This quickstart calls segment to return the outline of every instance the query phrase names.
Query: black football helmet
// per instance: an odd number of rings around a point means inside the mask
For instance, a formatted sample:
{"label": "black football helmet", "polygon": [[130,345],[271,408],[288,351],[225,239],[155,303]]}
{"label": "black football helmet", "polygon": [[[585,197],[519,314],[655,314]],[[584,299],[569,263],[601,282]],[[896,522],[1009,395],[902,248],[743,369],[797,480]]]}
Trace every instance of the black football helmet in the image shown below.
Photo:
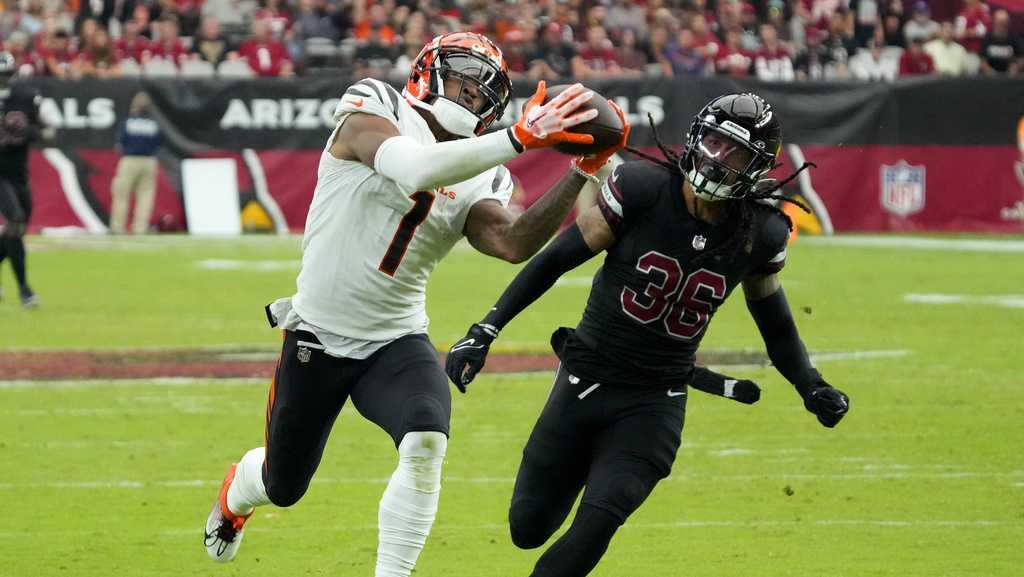
{"label": "black football helmet", "polygon": [[710,201],[743,198],[753,190],[755,183],[774,167],[781,148],[781,126],[770,105],[763,98],[751,93],[724,95],[711,101],[695,117],[686,136],[686,149],[679,161],[679,167],[699,198]]}

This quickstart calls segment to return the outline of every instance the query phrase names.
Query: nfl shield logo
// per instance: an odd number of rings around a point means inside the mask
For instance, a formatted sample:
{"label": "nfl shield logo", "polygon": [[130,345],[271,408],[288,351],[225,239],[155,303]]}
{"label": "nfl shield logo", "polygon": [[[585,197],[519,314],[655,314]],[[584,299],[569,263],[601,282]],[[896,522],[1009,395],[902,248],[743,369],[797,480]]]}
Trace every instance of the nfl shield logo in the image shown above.
{"label": "nfl shield logo", "polygon": [[905,160],[901,160],[895,165],[881,165],[881,203],[884,209],[900,217],[905,217],[919,212],[925,207],[925,165],[911,166]]}
{"label": "nfl shield logo", "polygon": [[311,357],[311,352],[309,348],[303,347],[298,348],[297,356],[298,360],[303,363],[307,363]]}
{"label": "nfl shield logo", "polygon": [[705,249],[707,238],[701,235],[695,235],[692,241],[692,247],[696,250],[701,250]]}

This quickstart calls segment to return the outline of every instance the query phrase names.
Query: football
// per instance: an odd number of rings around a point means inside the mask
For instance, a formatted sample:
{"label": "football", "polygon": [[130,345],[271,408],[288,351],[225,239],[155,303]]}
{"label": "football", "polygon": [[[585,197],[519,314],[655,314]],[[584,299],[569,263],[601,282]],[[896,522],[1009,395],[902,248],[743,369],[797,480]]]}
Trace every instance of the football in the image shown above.
{"label": "football", "polygon": [[[591,134],[595,141],[591,144],[560,143],[553,145],[554,149],[561,153],[574,156],[589,155],[613,145],[621,139],[624,129],[623,123],[606,98],[595,92],[593,98],[587,103],[581,106],[577,112],[581,112],[591,108],[598,110],[598,116],[589,121],[571,128],[569,132]],[[552,86],[547,89],[545,102],[549,101],[571,85],[568,84]]]}

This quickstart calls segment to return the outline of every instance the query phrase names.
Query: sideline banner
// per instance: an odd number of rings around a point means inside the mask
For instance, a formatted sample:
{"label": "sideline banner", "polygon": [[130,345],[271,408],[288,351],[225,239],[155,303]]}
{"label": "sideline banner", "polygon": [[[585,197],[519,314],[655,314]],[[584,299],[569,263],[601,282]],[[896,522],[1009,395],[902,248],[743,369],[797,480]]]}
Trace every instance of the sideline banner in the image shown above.
{"label": "sideline banner", "polygon": [[[1024,132],[1017,128],[1024,118],[1024,80],[979,78],[967,80],[917,79],[893,83],[797,83],[775,84],[720,78],[696,79],[650,78],[594,83],[592,87],[622,106],[632,123],[631,144],[656,152],[648,115],[663,141],[674,146],[681,143],[693,115],[709,98],[729,92],[754,91],[768,99],[782,122],[786,151],[780,175],[807,160],[819,166],[793,183],[789,192],[814,201],[823,230],[850,231],[922,230],[1024,232]],[[150,93],[165,137],[154,222],[171,229],[183,227],[180,161],[187,158],[235,158],[242,207],[254,200],[266,209],[278,230],[301,231],[315,181],[318,158],[332,127],[331,116],[338,97],[352,80],[323,78],[299,82],[268,79],[237,81],[142,79],[67,82],[48,79],[30,80],[44,93],[43,114],[59,129],[55,148],[32,154],[32,178],[36,207],[32,228],[74,226],[101,232],[108,218],[111,180],[118,157],[113,150],[116,130],[136,92]],[[528,204],[559,177],[568,159],[550,151],[525,155],[508,164],[524,189],[523,204]],[[512,123],[534,87],[519,82],[503,122]]]}

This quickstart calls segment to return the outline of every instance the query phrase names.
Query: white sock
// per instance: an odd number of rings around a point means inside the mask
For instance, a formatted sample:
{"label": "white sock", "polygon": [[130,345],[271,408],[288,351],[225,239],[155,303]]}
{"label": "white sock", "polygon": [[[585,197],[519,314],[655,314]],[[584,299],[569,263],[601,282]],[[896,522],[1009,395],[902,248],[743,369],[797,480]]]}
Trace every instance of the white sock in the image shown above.
{"label": "white sock", "polygon": [[270,500],[267,495],[262,476],[262,470],[265,458],[265,448],[261,447],[248,451],[237,464],[234,480],[228,489],[227,500],[228,507],[233,514],[242,516],[247,515],[257,506],[269,504]]}
{"label": "white sock", "polygon": [[404,436],[399,446],[399,464],[392,476],[380,502],[379,521],[379,543],[375,577],[408,577],[413,569],[435,519],[440,492],[441,470],[447,444],[447,437],[441,432],[410,432]]}

